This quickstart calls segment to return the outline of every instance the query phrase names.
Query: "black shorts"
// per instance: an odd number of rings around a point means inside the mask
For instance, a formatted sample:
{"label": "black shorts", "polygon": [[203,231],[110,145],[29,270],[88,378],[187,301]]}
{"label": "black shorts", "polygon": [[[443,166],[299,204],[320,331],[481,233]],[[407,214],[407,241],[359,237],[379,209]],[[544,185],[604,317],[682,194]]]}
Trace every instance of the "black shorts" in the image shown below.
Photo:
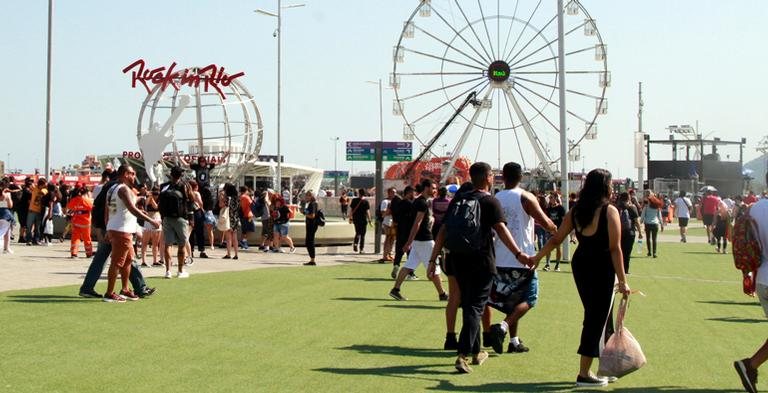
{"label": "black shorts", "polygon": [[445,257],[446,258],[442,258],[441,269],[446,276],[455,276],[455,271],[456,271],[454,263],[453,258],[450,257],[450,253],[446,252]]}
{"label": "black shorts", "polygon": [[714,214],[704,214],[702,215],[703,223],[705,226],[709,226],[713,224],[714,220]]}
{"label": "black shorts", "polygon": [[689,219],[690,218],[682,217],[678,217],[679,228],[680,227],[687,227]]}

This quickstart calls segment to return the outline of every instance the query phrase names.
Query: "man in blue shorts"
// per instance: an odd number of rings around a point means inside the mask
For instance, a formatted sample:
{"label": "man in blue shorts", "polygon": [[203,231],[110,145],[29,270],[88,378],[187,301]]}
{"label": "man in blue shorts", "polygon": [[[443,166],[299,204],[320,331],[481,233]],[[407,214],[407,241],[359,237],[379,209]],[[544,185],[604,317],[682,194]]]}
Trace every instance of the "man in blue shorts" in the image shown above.
{"label": "man in blue shorts", "polygon": [[[525,265],[497,238],[495,244],[497,273],[494,280],[488,305],[505,313],[506,317],[501,323],[490,326],[490,344],[496,353],[503,354],[503,342],[507,333],[511,336],[507,352],[512,353],[528,352],[529,348],[524,345],[517,335],[519,321],[536,303],[538,296],[538,279],[536,271]],[[519,187],[519,183],[522,178],[522,169],[519,164],[511,162],[504,165],[502,174],[506,188],[495,195],[503,210],[507,226],[513,238],[524,254],[531,255],[535,253],[534,220],[549,232],[554,233],[558,228],[541,208],[535,196]]]}

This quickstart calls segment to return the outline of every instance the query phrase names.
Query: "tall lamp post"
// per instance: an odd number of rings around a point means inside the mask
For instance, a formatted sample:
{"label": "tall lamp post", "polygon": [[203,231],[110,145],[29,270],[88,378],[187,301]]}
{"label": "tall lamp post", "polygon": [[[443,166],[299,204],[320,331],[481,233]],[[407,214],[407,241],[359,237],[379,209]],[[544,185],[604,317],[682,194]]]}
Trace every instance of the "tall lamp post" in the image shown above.
{"label": "tall lamp post", "polygon": [[[379,77],[378,82],[368,81],[365,83],[378,84],[379,94],[379,119],[380,137],[376,147],[375,176],[376,199],[377,207],[381,206],[384,197],[383,188],[383,112],[383,98],[382,81]],[[381,242],[382,228],[381,223],[378,219],[375,221],[374,234],[375,232],[374,250],[377,255],[381,252]]]}
{"label": "tall lamp post", "polygon": [[277,39],[277,164],[276,168],[277,184],[276,186],[278,191],[282,188],[281,157],[281,43],[282,39],[281,28],[281,23],[282,19],[281,14],[281,10],[291,8],[303,7],[307,4],[295,4],[282,6],[282,0],[277,0],[277,12],[275,13],[259,9],[254,10],[256,13],[277,18],[277,28],[275,31],[274,35]]}
{"label": "tall lamp post", "polygon": [[48,30],[47,53],[47,75],[46,98],[46,124],[45,147],[45,172],[44,176],[48,177],[50,168],[50,140],[51,118],[51,98],[52,52],[52,25],[54,0],[49,0],[48,5]]}
{"label": "tall lamp post", "polygon": [[[569,171],[568,164],[568,152],[566,118],[566,114],[565,59],[565,49],[564,45],[565,32],[564,34],[563,0],[557,0],[557,5],[558,9],[557,18],[558,48],[558,62],[559,106],[559,129],[561,130],[560,141],[560,155],[561,191],[563,198],[568,198],[569,192],[569,183],[568,175]],[[564,242],[562,256],[565,261],[570,260],[569,247],[569,242]]]}
{"label": "tall lamp post", "polygon": [[337,151],[338,141],[341,139],[338,137],[333,137],[329,139],[333,141],[334,141],[334,196],[338,196],[338,178],[337,157]]}

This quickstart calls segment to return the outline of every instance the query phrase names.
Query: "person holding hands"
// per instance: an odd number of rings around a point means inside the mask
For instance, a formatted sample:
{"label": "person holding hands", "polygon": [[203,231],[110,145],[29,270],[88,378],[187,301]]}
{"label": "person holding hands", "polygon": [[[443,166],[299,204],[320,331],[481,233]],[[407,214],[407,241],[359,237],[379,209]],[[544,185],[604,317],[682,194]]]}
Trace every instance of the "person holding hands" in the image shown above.
{"label": "person holding hands", "polygon": [[613,332],[612,307],[615,290],[626,296],[631,292],[624,271],[622,251],[620,246],[621,226],[618,210],[610,204],[611,188],[611,173],[603,169],[594,169],[588,173],[577,203],[567,214],[558,231],[532,259],[538,265],[539,261],[566,238],[571,231],[575,230],[579,242],[572,259],[572,270],[575,283],[584,309],[584,313],[580,344],[577,352],[581,355],[577,386],[604,386],[614,378],[596,376],[590,371],[593,359],[599,357],[601,346]]}

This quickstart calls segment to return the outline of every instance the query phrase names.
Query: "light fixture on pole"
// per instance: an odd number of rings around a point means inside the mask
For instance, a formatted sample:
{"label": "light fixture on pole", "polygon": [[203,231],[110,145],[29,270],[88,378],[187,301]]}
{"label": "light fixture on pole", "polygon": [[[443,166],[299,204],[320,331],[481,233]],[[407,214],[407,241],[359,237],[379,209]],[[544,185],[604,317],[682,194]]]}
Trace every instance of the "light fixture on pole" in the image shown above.
{"label": "light fixture on pole", "polygon": [[281,10],[291,8],[303,7],[307,4],[295,4],[283,6],[281,0],[278,0],[277,8],[277,12],[275,13],[259,9],[254,10],[256,13],[277,18],[277,28],[273,34],[273,36],[277,38],[277,70],[277,164],[276,168],[277,184],[278,190],[282,188],[282,175],[281,170],[282,166],[281,145],[281,43],[282,39],[281,28]]}

